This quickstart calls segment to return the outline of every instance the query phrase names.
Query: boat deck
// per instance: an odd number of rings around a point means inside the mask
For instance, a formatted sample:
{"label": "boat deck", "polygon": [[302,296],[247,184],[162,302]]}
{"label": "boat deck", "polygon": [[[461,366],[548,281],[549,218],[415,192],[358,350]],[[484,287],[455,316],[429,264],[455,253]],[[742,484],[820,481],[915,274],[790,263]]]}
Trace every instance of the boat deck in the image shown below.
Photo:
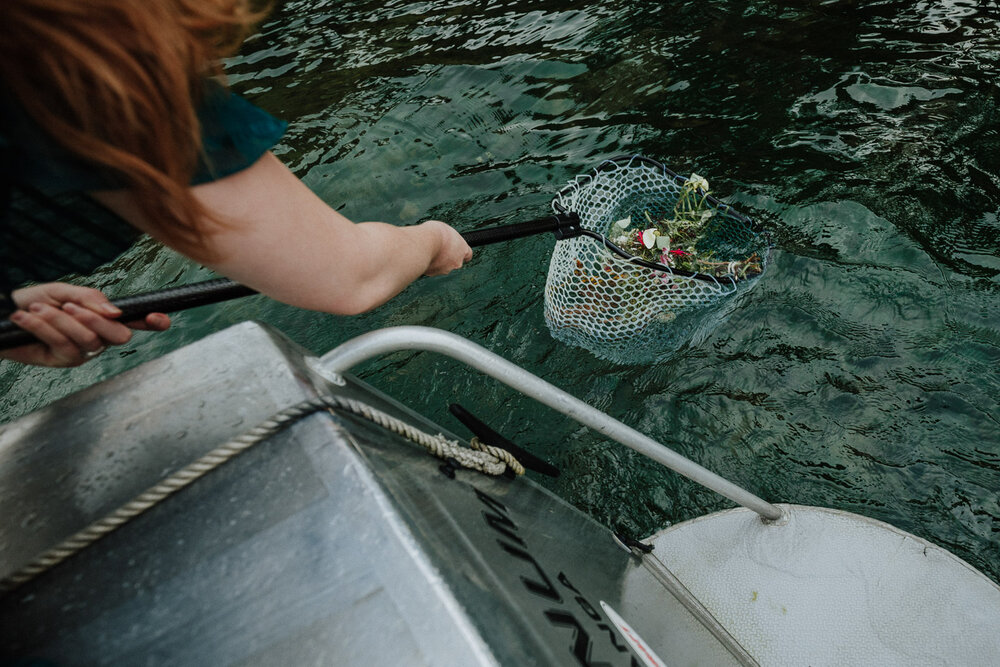
{"label": "boat deck", "polygon": [[[309,417],[237,457],[88,548],[0,599],[0,650],[5,657],[41,657],[62,665],[131,664],[289,664],[524,665],[633,664],[633,655],[601,609],[602,600],[624,616],[639,633],[649,633],[660,656],[671,664],[738,664],[735,658],[603,528],[526,478],[509,480],[460,469],[453,480],[439,470],[441,462],[401,437],[352,415],[322,413]],[[248,324],[237,326],[66,399],[0,429],[0,497],[10,517],[0,533],[0,568],[4,577],[47,548],[134,497],[169,473],[287,406],[324,391],[362,400],[433,434],[442,430],[354,379],[337,388],[315,373],[300,351],[269,329]],[[655,615],[622,595],[624,583],[639,576]]]}
{"label": "boat deck", "polygon": [[[651,555],[624,548],[609,531],[527,478],[493,477],[465,469],[450,471],[407,438],[349,410],[315,412],[238,455],[75,555],[0,596],[0,659],[42,658],[58,665],[145,664],[271,665],[276,664],[532,665],[995,664],[1000,652],[1000,587],[947,551],[882,523],[835,510],[770,504],[737,487],[733,494],[783,518],[770,522],[744,507],[672,526],[650,539]],[[324,394],[363,403],[428,434],[454,435],[343,371],[347,358],[363,358],[383,344],[369,337],[319,361],[267,327],[240,324],[0,427],[0,503],[7,518],[0,526],[0,579],[7,581],[37,557],[207,453],[288,407]],[[658,460],[685,470],[684,458],[611,422],[604,434],[620,433],[641,447],[665,449]],[[548,403],[604,427],[588,407],[551,392]],[[558,392],[538,379],[519,379],[509,365],[496,374],[533,391]],[[411,347],[421,332],[406,330],[388,334]],[[468,348],[464,353],[482,362],[490,355]],[[434,334],[429,348],[446,348]]]}

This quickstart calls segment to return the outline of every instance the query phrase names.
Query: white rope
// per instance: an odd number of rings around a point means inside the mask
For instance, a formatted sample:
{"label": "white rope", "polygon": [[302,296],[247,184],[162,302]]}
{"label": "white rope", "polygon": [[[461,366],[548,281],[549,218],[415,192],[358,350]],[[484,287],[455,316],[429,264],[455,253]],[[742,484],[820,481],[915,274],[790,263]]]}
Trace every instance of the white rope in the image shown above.
{"label": "white rope", "polygon": [[8,592],[67,559],[249,448],[273,435],[290,424],[323,409],[340,409],[362,417],[420,445],[433,455],[444,460],[453,459],[463,467],[496,476],[502,474],[509,467],[517,475],[525,474],[523,466],[506,450],[481,444],[476,437],[470,443],[473,449],[462,447],[456,440],[448,440],[441,434],[432,436],[360,401],[334,396],[321,396],[285,409],[246,432],[216,448],[192,463],[177,471],[112,512],[40,555],[15,573],[0,580],[0,594]]}
{"label": "white rope", "polygon": [[[525,469],[509,451],[499,447],[491,446],[481,442],[477,437],[473,437],[470,441],[470,447],[486,454],[490,457],[496,458],[504,464],[504,468],[508,468],[516,475],[524,475]],[[503,474],[504,469],[501,470],[499,474]]]}

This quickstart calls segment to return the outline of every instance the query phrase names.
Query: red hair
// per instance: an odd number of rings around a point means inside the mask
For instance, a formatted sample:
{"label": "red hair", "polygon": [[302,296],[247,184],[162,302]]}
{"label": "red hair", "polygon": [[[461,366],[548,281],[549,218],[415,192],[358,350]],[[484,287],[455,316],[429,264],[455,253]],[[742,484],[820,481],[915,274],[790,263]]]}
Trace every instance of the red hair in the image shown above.
{"label": "red hair", "polygon": [[152,223],[183,250],[199,259],[210,259],[203,243],[208,219],[190,192],[190,181],[196,169],[201,148],[201,134],[196,110],[206,77],[221,74],[220,58],[235,52],[252,27],[264,14],[251,8],[249,0],[5,0],[0,28],[0,76],[31,118],[57,143],[85,160],[124,178]]}

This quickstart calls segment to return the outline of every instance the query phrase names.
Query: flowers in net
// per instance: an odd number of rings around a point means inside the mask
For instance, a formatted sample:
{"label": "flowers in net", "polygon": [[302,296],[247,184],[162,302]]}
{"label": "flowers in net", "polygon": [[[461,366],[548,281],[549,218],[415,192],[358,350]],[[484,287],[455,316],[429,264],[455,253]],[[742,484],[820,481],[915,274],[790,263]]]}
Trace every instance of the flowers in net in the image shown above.
{"label": "flowers in net", "polygon": [[693,173],[682,185],[671,210],[664,214],[650,213],[650,209],[644,209],[638,221],[631,215],[612,223],[608,236],[625,251],[636,257],[661,264],[669,268],[718,277],[725,276],[740,279],[759,273],[762,269],[760,257],[756,252],[744,257],[722,257],[704,240],[713,233],[713,219],[721,213],[709,204],[709,182],[703,177]]}

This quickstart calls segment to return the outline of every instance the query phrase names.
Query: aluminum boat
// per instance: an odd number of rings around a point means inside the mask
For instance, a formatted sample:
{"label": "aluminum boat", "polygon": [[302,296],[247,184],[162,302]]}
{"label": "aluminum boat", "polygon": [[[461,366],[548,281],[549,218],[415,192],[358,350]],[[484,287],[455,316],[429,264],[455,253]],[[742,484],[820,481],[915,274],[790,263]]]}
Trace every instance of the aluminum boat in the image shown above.
{"label": "aluminum boat", "polygon": [[[853,513],[763,500],[470,341],[431,328],[403,327],[364,334],[321,357],[312,356],[267,326],[244,322],[0,427],[0,581],[0,664],[7,665],[669,665],[994,665],[1000,662],[1000,586],[952,554],[921,538]],[[358,363],[403,348],[445,354],[497,379],[732,500],[735,508],[669,527],[640,541],[615,535],[525,476],[493,475],[465,467],[457,452],[433,456],[419,434],[469,450],[470,443],[349,374]],[[252,429],[295,406],[314,406],[264,435]],[[219,456],[220,446],[241,442],[236,454]]]}

